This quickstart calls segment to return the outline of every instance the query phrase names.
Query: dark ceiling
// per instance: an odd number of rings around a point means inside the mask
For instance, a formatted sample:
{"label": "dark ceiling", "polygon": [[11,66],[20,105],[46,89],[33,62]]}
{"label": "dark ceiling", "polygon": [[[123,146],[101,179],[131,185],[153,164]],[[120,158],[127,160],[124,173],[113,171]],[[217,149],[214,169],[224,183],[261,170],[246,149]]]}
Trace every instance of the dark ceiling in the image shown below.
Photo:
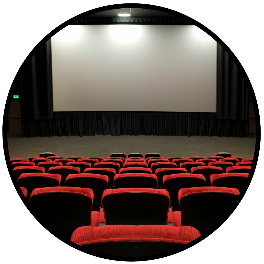
{"label": "dark ceiling", "polygon": [[[118,9],[112,9],[99,12],[92,14],[91,12],[83,13],[82,15],[78,16],[77,20],[71,22],[71,24],[76,25],[80,25],[84,24],[90,25],[90,24],[94,25],[99,24],[161,24],[184,25],[188,25],[193,24],[192,19],[181,14],[173,11],[169,13],[156,10],[143,8],[122,8]],[[119,17],[117,13],[128,13],[132,16],[128,17]]]}
{"label": "dark ceiling", "polygon": [[135,8],[122,8],[120,9],[115,9],[99,12],[88,17],[117,17],[118,15],[118,13],[123,13],[121,12],[130,13],[131,15],[131,17],[169,17],[167,16],[173,17],[173,15],[163,12],[149,9]]}

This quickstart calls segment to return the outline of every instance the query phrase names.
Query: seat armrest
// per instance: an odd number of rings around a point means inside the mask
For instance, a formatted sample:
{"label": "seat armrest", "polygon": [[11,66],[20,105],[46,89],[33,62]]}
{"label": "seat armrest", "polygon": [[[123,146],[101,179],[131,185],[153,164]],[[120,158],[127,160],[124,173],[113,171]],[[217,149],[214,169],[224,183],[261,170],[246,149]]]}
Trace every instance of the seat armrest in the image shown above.
{"label": "seat armrest", "polygon": [[91,214],[91,226],[94,227],[98,226],[99,222],[99,218],[100,212],[98,211],[92,211]]}
{"label": "seat armrest", "polygon": [[98,225],[100,226],[104,226],[106,224],[105,215],[103,208],[101,210],[100,208],[99,215],[99,221]]}
{"label": "seat armrest", "polygon": [[180,227],[182,226],[181,219],[181,212],[179,211],[175,211],[171,214],[173,214],[173,218],[174,224],[176,227]]}
{"label": "seat armrest", "polygon": [[167,218],[167,225],[172,226],[174,226],[174,223],[173,212],[171,208],[169,208]]}

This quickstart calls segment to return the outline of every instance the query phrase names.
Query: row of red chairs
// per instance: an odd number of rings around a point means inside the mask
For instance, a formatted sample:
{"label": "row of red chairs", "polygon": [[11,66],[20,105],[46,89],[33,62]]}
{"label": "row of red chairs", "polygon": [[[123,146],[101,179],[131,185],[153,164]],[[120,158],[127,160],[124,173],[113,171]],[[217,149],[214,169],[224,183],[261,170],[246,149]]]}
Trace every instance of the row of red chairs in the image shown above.
{"label": "row of red chairs", "polygon": [[127,225],[169,225],[178,227],[185,226],[191,226],[195,228],[202,234],[207,232],[226,219],[235,208],[239,201],[239,192],[236,188],[216,187],[201,187],[183,188],[179,191],[178,196],[180,207],[179,211],[172,211],[170,207],[171,203],[169,194],[165,189],[135,188],[107,189],[103,192],[102,199],[102,209],[99,211],[92,211],[92,207],[94,196],[92,190],[88,188],[70,187],[59,187],[34,188],[29,200],[30,204],[30,208],[35,215],[61,237],[65,239],[70,239],[75,229],[82,226]]}
{"label": "row of red chairs", "polygon": [[[10,161],[17,161],[26,160],[30,161],[36,158],[48,158],[53,160],[56,159],[65,159],[61,156],[56,156],[56,154],[51,152],[43,152],[39,154],[39,156],[30,157],[26,159],[13,159]],[[214,159],[218,161],[220,159],[227,158],[231,158],[231,154],[226,152],[219,152],[212,156],[208,157],[207,159]],[[148,161],[148,159],[160,159],[158,158],[165,159],[159,155],[161,154],[159,153],[145,153],[145,160]],[[129,153],[128,155],[128,159],[126,160],[133,159],[143,159],[143,154],[141,153]],[[125,160],[126,158],[126,154],[124,153],[111,153],[109,158],[116,158]],[[200,159],[205,159],[204,157],[200,156],[191,156],[193,157],[188,157],[187,160],[191,160],[196,161]],[[232,157],[233,159],[237,159],[241,162],[242,160],[247,161],[251,161],[254,159],[243,159],[243,157]],[[83,157],[72,156],[65,158],[68,159],[72,159],[76,161],[79,159],[83,159]],[[168,157],[167,160],[172,161],[176,159],[184,159],[184,157]],[[97,160],[97,162],[102,160],[105,158],[101,157],[88,157],[91,159]]]}
{"label": "row of red chairs", "polygon": [[[92,168],[86,164],[81,162],[69,163],[62,167],[60,163],[46,163],[44,168],[40,163],[38,166],[30,165],[26,163],[22,164],[20,163],[14,162],[11,164],[15,166],[13,170],[13,176],[17,179],[22,172],[44,172],[66,174],[66,175],[70,174],[87,172],[94,173],[101,173],[107,175],[110,179],[111,184],[113,184],[113,178],[116,174],[133,173],[156,174],[158,181],[158,185],[163,188],[163,178],[165,175],[183,173],[203,174],[206,177],[208,185],[210,185],[210,174],[217,174],[226,172],[229,173],[250,173],[251,169],[251,166],[231,166],[224,169],[221,165],[213,166],[209,166],[201,165],[198,163],[194,164],[190,163],[190,167],[187,171],[187,168],[182,168],[170,167],[170,163],[158,163],[152,164],[157,166],[155,173],[153,173],[150,169],[142,167],[129,167],[120,169],[119,173],[112,167],[117,165],[116,164],[105,162],[97,163],[98,165]],[[65,181],[65,177],[63,176],[63,177]]]}
{"label": "row of red chairs", "polygon": [[[80,174],[70,174],[66,177],[65,184],[67,186],[87,188],[91,188],[94,193],[93,209],[98,211],[101,203],[101,198],[104,190],[108,189],[108,184],[109,180],[107,176],[103,175],[88,173],[82,173]],[[169,193],[173,208],[174,211],[179,210],[178,192],[182,188],[197,187],[206,186],[206,178],[201,174],[180,173],[180,174],[165,175],[163,179],[164,183],[164,187]],[[56,186],[61,186],[61,180],[62,178],[60,174],[38,173],[23,173],[18,179],[18,186],[26,188],[28,196],[29,197],[34,189],[38,188]],[[153,174],[117,174],[114,178],[114,188],[157,188],[157,177]],[[211,185],[224,187],[237,188],[243,196],[249,185],[248,173],[224,173],[222,174],[212,174],[210,177]]]}
{"label": "row of red chairs", "polygon": [[[56,164],[56,162],[62,165],[71,164],[75,164],[76,162],[83,163],[89,163],[88,167],[93,167],[100,162],[108,162],[115,163],[119,164],[118,169],[128,167],[136,167],[140,164],[140,167],[151,168],[154,174],[156,169],[155,164],[160,164],[165,163],[171,167],[180,167],[187,168],[200,165],[226,165],[225,168],[229,166],[247,166],[252,164],[252,160],[241,160],[237,158],[222,158],[217,160],[215,159],[195,159],[180,157],[171,161],[167,159],[161,157],[157,158],[150,158],[145,161],[143,158],[137,159],[133,158],[129,158],[125,161],[120,158],[110,158],[99,160],[94,158],[70,157],[65,158],[56,156],[44,158],[42,157],[37,158],[35,157],[30,157],[27,159],[12,159],[12,168],[19,165],[44,165],[48,164],[46,163]],[[193,166],[187,166],[191,164]]]}
{"label": "row of red chairs", "polygon": [[46,158],[42,157],[37,158],[35,157],[31,157],[26,160],[22,160],[16,159],[11,160],[13,169],[17,166],[32,166],[36,165],[44,167],[46,172],[47,172],[50,167],[55,166],[66,166],[64,165],[79,167],[81,173],[87,168],[95,167],[99,167],[114,168],[117,173],[125,168],[130,168],[135,167],[146,168],[150,166],[151,170],[146,170],[144,171],[156,174],[159,168],[185,168],[189,173],[194,167],[203,166],[217,166],[222,168],[225,173],[228,167],[237,166],[249,166],[252,164],[252,160],[244,161],[240,158],[223,158],[219,161],[212,159],[194,159],[179,157],[171,162],[167,159],[161,158],[163,157],[150,158],[146,161],[142,158],[137,159],[133,158],[128,158],[125,162],[123,157],[116,158],[110,157],[105,159],[101,158],[99,163],[99,159],[92,158],[70,157],[65,159],[61,157],[58,160],[58,156],[51,156]]}

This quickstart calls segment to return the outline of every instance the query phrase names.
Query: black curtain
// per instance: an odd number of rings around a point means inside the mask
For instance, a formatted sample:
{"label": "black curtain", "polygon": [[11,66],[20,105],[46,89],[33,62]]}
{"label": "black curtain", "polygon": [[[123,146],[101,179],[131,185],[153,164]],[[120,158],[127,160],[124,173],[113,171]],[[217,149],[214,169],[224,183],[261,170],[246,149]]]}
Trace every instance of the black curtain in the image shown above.
{"label": "black curtain", "polygon": [[240,137],[245,135],[248,129],[247,122],[243,122],[235,120],[221,120],[216,118],[216,113],[186,113],[164,112],[132,112],[128,111],[122,112],[101,112],[85,111],[83,112],[54,112],[53,120],[36,120],[24,125],[24,134],[28,136],[84,136],[107,135],[117,136],[122,135],[145,135],[168,136],[236,136]]}
{"label": "black curtain", "polygon": [[[49,123],[51,126],[51,121],[53,118],[53,97],[52,74],[51,40],[49,40],[41,46],[36,49],[34,54],[32,57],[28,57],[22,65],[16,77],[18,80],[20,87],[21,116],[22,122],[22,136],[30,136],[35,134],[34,130],[36,130],[35,123],[37,123],[40,125],[39,130],[46,130],[45,126]],[[44,136],[47,133],[43,132]]]}
{"label": "black curtain", "polygon": [[125,135],[158,135],[162,136],[179,135],[210,135],[213,133],[212,129],[215,117],[215,113],[182,113],[162,112],[124,111],[94,112],[54,112],[53,129],[53,135],[63,136],[65,135],[69,136],[76,135],[82,136],[85,135],[89,136],[96,135],[110,135],[114,136]]}
{"label": "black curtain", "polygon": [[248,121],[249,117],[249,90],[246,84],[242,70],[236,64],[233,60],[231,56],[226,52],[220,44],[217,44],[217,118],[221,120],[231,120]]}

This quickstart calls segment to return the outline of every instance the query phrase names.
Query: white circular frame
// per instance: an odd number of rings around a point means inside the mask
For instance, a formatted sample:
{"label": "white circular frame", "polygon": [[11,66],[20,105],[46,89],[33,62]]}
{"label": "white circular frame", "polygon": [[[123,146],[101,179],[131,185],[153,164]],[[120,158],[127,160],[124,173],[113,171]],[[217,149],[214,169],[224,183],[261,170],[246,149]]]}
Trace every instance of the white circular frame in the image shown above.
{"label": "white circular frame", "polygon": [[[85,12],[95,9],[112,5],[129,3],[148,4],[148,5],[166,8],[180,13],[189,17],[195,20],[206,27],[221,39],[230,49],[232,51],[243,67],[249,79],[254,90],[256,99],[258,106],[260,118],[260,124],[263,123],[263,114],[260,96],[253,78],[242,58],[235,49],[223,35],[222,35],[207,23],[192,14],[188,12],[170,5],[149,1],[113,1],[109,2],[106,2],[102,4],[98,4],[78,11],[63,19],[48,30],[41,36],[35,42],[28,50],[20,61],[11,78],[7,88],[2,106],[1,115],[1,127],[3,127],[3,118],[5,106],[10,88],[19,69],[29,54],[38,44],[38,43],[55,29],[70,19]],[[257,164],[252,180],[244,196],[235,210],[223,224],[210,235],[198,243],[191,247],[176,254],[152,260],[142,261],[137,261],[137,263],[154,263],[175,258],[195,249],[205,243],[217,234],[230,222],[240,209],[249,195],[250,192],[254,184],[259,171],[263,152],[263,145],[260,141],[260,146]],[[56,237],[41,225],[29,211],[21,199],[15,188],[10,176],[7,166],[3,148],[3,140],[1,143],[1,152],[5,170],[10,184],[15,194],[21,205],[34,222],[45,232],[51,237],[64,246],[82,255],[93,259],[111,263],[126,263],[126,261],[119,261],[101,258],[85,253],[70,246]],[[263,135],[262,129],[260,137],[261,139]],[[1,138],[3,138],[2,131],[1,129]]]}

